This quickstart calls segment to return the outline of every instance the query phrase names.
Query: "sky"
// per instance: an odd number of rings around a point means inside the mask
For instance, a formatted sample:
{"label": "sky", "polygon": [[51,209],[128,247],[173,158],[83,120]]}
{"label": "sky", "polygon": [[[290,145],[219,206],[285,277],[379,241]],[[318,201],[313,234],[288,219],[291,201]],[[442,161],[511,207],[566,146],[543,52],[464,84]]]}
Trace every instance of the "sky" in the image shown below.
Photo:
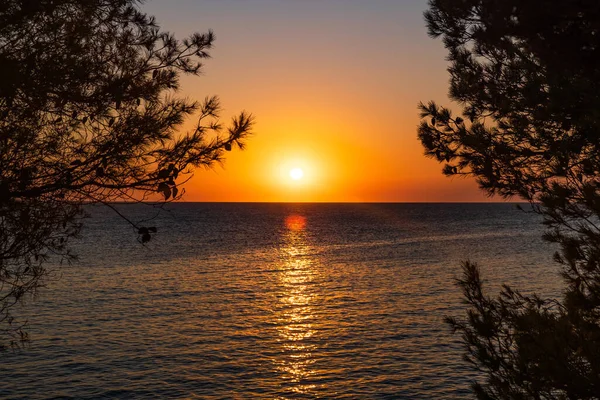
{"label": "sky", "polygon": [[[428,37],[422,15],[427,6],[427,0],[148,0],[141,8],[157,18],[159,25],[181,39],[193,33],[212,29],[216,36],[215,45],[200,77],[183,77],[179,95],[201,100],[208,95],[218,95],[223,103],[225,120],[245,109],[256,117],[255,133],[248,141],[246,150],[230,152],[224,165],[210,170],[197,170],[186,186],[185,201],[302,202],[456,202],[489,200],[471,179],[444,177],[441,173],[442,165],[425,157],[417,136],[418,102],[433,100],[449,106],[446,53],[441,42]],[[295,181],[290,175],[292,169],[302,169],[303,177]]]}

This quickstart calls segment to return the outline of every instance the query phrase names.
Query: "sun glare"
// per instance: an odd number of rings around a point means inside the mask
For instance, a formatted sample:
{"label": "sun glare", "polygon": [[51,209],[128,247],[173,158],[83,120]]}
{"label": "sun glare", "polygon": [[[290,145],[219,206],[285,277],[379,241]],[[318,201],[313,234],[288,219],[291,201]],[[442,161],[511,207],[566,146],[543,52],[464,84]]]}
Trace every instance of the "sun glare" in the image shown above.
{"label": "sun glare", "polygon": [[303,178],[304,177],[304,173],[302,169],[300,168],[293,168],[289,173],[290,177],[294,180],[299,180]]}

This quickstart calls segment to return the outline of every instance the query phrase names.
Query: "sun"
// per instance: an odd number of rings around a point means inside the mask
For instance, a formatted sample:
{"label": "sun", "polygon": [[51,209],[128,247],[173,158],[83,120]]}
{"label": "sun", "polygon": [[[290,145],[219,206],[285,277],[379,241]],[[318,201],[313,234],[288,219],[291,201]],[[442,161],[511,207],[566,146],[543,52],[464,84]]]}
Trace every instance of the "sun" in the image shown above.
{"label": "sun", "polygon": [[290,170],[289,175],[292,179],[297,181],[302,179],[304,176],[304,171],[300,168],[294,168]]}

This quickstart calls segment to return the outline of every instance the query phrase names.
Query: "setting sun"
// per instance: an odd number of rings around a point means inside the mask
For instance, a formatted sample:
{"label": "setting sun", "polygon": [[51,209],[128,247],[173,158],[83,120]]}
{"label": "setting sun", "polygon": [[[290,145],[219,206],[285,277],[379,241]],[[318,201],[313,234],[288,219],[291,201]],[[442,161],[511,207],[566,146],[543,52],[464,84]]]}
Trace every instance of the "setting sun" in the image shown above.
{"label": "setting sun", "polygon": [[289,173],[290,177],[294,180],[299,180],[303,178],[304,176],[304,171],[300,168],[293,168]]}

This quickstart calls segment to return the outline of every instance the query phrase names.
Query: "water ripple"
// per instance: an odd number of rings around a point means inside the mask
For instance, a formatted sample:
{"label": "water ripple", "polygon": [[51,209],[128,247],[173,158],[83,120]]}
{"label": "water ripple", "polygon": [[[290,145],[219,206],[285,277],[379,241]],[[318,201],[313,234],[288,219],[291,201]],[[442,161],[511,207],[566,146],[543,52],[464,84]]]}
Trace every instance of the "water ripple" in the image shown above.
{"label": "water ripple", "polygon": [[[482,262],[492,291],[505,281],[549,293],[556,292],[555,269],[548,261],[552,251],[538,239],[537,221],[526,215],[510,213],[505,205],[288,205],[197,205],[174,205],[177,218],[158,218],[159,236],[147,247],[141,247],[113,216],[95,208],[78,249],[82,262],[62,269],[63,279],[52,282],[36,299],[23,305],[20,313],[31,320],[32,347],[22,352],[5,353],[0,368],[0,398],[20,399],[173,398],[224,399],[345,399],[372,398],[381,399],[464,399],[475,373],[461,361],[461,345],[442,322],[443,316],[460,312],[462,305],[453,281],[461,259],[471,258]],[[134,215],[142,210],[126,209]]]}

